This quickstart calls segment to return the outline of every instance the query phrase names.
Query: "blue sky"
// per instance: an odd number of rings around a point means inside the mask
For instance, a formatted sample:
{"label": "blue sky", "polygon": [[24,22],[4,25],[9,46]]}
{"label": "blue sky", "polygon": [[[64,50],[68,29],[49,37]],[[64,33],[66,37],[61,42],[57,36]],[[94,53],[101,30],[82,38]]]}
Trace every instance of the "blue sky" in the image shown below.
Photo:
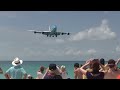
{"label": "blue sky", "polygon": [[[68,61],[81,60],[81,61],[86,60],[93,57],[96,58],[104,58],[107,60],[112,58],[116,60],[117,59],[119,58],[120,52],[120,43],[119,45],[120,37],[120,29],[119,31],[120,25],[120,12],[118,11],[0,11],[0,60],[12,60],[16,57],[20,57],[18,58],[25,60],[23,61],[32,60],[42,61],[49,60],[53,60],[57,61],[62,60]],[[31,32],[26,31],[32,29],[43,31],[49,30],[48,29],[49,25],[57,25],[57,30],[60,31],[65,32],[69,32],[72,34],[69,36],[58,36],[57,38],[53,37],[50,38],[40,34],[34,34]]]}

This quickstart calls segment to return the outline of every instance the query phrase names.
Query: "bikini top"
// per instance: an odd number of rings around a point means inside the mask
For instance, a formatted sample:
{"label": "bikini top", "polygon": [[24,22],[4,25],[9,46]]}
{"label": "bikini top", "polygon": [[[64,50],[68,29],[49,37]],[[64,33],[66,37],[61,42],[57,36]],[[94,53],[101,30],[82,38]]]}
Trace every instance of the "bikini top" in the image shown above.
{"label": "bikini top", "polygon": [[91,72],[87,72],[86,75],[87,79],[104,79],[104,72],[99,72],[98,74],[94,74]]}

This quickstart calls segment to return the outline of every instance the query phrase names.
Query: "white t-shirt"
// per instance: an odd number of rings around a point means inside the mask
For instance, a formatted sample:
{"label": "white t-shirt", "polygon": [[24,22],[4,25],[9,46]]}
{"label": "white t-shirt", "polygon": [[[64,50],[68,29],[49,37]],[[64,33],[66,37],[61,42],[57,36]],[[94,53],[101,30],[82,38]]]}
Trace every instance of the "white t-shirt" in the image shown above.
{"label": "white t-shirt", "polygon": [[42,79],[43,75],[41,72],[37,72],[37,79]]}
{"label": "white t-shirt", "polygon": [[67,79],[68,77],[67,76],[67,72],[65,71],[61,73],[63,79]]}

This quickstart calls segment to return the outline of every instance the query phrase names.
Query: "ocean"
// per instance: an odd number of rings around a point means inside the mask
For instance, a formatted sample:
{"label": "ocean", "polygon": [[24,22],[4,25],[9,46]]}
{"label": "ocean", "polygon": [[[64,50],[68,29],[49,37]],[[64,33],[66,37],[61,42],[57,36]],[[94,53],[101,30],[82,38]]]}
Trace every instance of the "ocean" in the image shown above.
{"label": "ocean", "polygon": [[[48,67],[50,63],[54,63],[61,66],[61,65],[65,65],[66,67],[66,69],[68,73],[68,77],[72,79],[74,78],[74,71],[73,73],[74,67],[74,63],[77,63],[82,64],[86,62],[82,61],[23,61],[23,64],[21,65],[25,70],[27,73],[27,74],[31,74],[35,79],[37,76],[37,71],[38,71],[40,66],[45,66],[47,68]],[[2,69],[4,73],[5,73],[7,69],[11,67],[12,66],[11,62],[12,64],[12,61],[0,61],[0,66]],[[5,79],[5,78],[3,74],[0,74],[0,79]]]}
{"label": "ocean", "polygon": [[[65,65],[66,67],[66,69],[68,73],[68,77],[72,79],[74,79],[74,70],[73,72],[74,68],[74,63],[84,64],[86,62],[84,61],[23,61],[22,67],[24,68],[27,73],[27,74],[31,74],[35,79],[37,76],[37,71],[38,71],[40,66],[45,66],[47,68],[48,67],[50,63],[54,63],[61,66],[61,65]],[[12,64],[12,61],[0,61],[0,67],[2,68],[3,72],[4,73],[5,73],[7,69],[8,69],[12,66],[11,62]],[[4,75],[5,74],[0,74],[0,79],[5,79]]]}

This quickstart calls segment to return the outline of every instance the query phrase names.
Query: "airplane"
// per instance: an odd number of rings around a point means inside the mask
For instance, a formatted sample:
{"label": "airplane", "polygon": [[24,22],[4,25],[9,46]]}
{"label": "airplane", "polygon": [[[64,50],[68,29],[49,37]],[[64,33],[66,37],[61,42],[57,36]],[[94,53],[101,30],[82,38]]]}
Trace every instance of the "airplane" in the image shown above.
{"label": "airplane", "polygon": [[69,35],[71,34],[67,32],[57,32],[57,26],[55,25],[52,26],[49,26],[49,30],[47,31],[42,31],[30,30],[27,31],[33,31],[35,33],[33,34],[39,33],[40,34],[47,35],[47,38],[49,35],[49,37],[53,36],[52,37],[56,36],[57,37],[59,35],[66,35],[64,34]]}

